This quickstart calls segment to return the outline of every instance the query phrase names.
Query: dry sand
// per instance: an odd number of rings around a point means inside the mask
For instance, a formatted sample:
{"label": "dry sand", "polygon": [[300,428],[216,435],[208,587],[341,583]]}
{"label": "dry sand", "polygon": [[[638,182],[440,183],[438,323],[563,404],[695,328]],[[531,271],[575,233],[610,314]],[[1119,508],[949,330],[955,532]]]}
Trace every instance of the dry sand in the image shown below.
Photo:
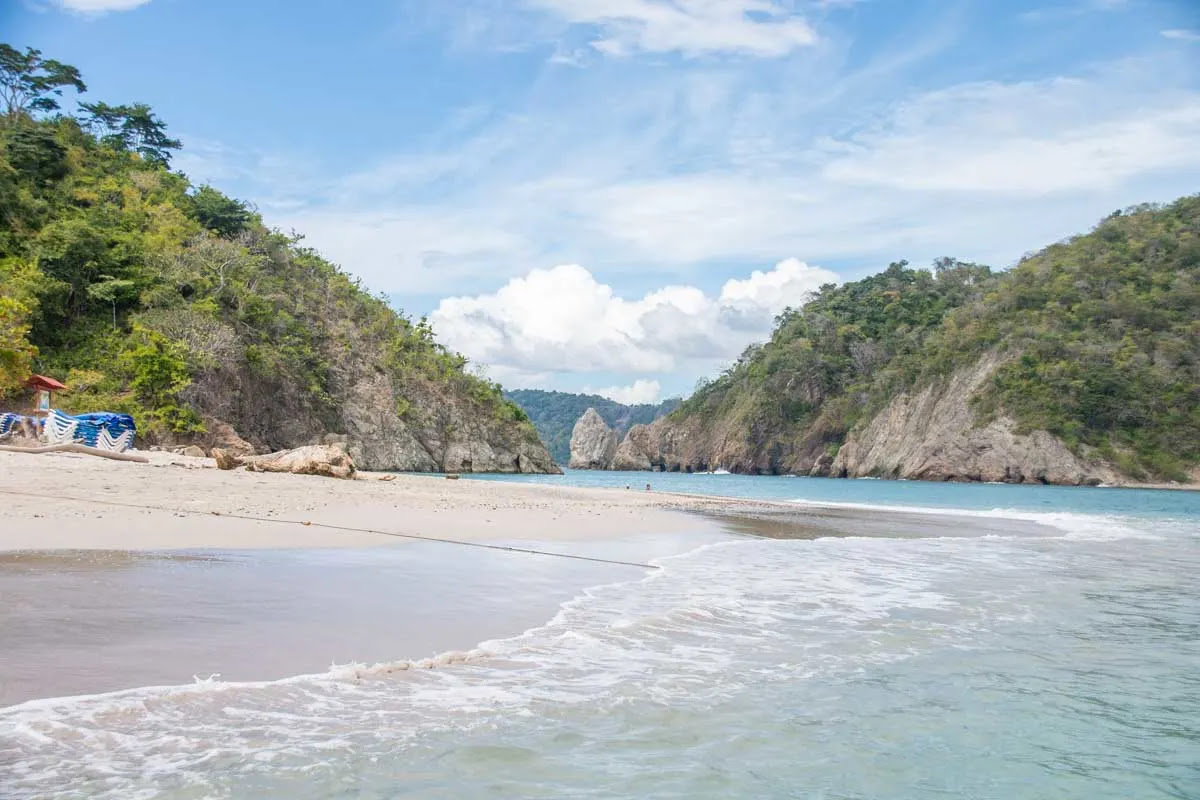
{"label": "dry sand", "polygon": [[345,547],[391,546],[406,540],[378,534],[339,530],[324,525],[466,540],[581,540],[642,533],[676,533],[716,528],[758,535],[808,538],[825,535],[976,535],[1023,532],[1033,535],[1049,531],[1031,523],[956,518],[952,516],[830,508],[801,508],[788,504],[641,491],[447,479],[436,476],[362,474],[354,481],[308,476],[217,470],[212,460],[152,452],[150,464],[115,462],[84,455],[0,453],[0,551],[74,549],[138,550]]}
{"label": "dry sand", "polygon": [[[403,475],[384,482],[378,474],[363,474],[354,482],[311,476],[217,470],[211,460],[152,452],[150,464],[115,462],[84,455],[0,453],[0,550],[63,549],[188,549],[199,548],[364,547],[396,544],[404,539],[321,527],[319,523],[458,539],[527,539],[540,541],[591,538],[640,532],[677,532],[697,528],[697,519],[679,512],[717,504],[646,495],[630,491],[581,489]],[[157,507],[153,509],[106,505],[105,501]]]}

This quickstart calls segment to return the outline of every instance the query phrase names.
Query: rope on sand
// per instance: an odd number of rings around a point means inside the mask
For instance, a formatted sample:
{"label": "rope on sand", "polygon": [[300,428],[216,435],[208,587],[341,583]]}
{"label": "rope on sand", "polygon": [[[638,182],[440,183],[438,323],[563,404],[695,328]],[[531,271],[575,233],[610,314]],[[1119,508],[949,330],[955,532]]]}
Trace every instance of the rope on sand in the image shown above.
{"label": "rope on sand", "polygon": [[164,512],[175,514],[187,514],[206,517],[215,516],[230,519],[323,528],[348,533],[363,533],[415,540],[428,541],[516,553],[538,555],[646,569],[660,569],[658,565],[517,547],[421,535],[409,533],[361,528],[309,521],[292,520],[214,511],[201,511],[119,501],[65,496],[60,494],[46,494],[10,489],[0,489],[0,494],[23,496],[58,501],[67,501]]}

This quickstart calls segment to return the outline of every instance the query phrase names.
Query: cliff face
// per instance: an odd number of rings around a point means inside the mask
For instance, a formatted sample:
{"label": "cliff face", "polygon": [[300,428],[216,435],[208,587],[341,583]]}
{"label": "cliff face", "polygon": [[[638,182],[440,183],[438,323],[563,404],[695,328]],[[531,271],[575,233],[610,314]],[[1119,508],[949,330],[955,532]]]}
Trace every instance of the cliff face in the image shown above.
{"label": "cliff face", "polygon": [[1062,441],[1045,431],[1018,434],[1016,422],[1004,416],[978,426],[969,400],[981,391],[1000,363],[992,356],[969,368],[959,369],[944,386],[929,386],[914,394],[899,394],[863,428],[853,432],[828,464],[813,464],[812,474],[852,477],[869,476],[943,481],[952,480],[1079,485],[1119,482],[1120,477],[1109,465],[1098,459],[1085,459],[1071,452]]}
{"label": "cliff face", "polygon": [[669,399],[657,404],[641,404],[627,405],[596,395],[526,389],[505,391],[506,398],[518,404],[529,417],[554,459],[561,464],[568,464],[570,457],[570,441],[574,425],[589,408],[594,409],[605,423],[615,430],[619,439],[634,425],[649,423],[674,410],[682,403],[679,398]]}
{"label": "cliff face", "polygon": [[1168,206],[1143,206],[1112,214],[1089,233],[1046,247],[1004,273],[980,265],[939,258],[930,271],[909,269],[902,261],[862,280],[822,287],[807,303],[781,313],[769,342],[751,347],[719,377],[703,386],[674,413],[621,444],[622,464],[697,471],[721,468],[739,472],[1074,484],[1153,481],[1194,482],[1200,454],[1200,196],[1183,198]]}
{"label": "cliff face", "polygon": [[282,375],[261,375],[237,357],[200,372],[182,398],[203,415],[205,432],[158,437],[164,441],[240,450],[231,439],[243,438],[258,451],[283,450],[335,439],[345,444],[359,469],[436,472],[560,473],[530,422],[497,415],[507,407],[497,405],[491,397],[480,399],[448,380],[408,372],[399,380],[394,372],[380,367],[387,359],[378,343],[360,337],[358,348],[330,347],[326,354],[330,362],[329,396],[317,403],[303,385]]}
{"label": "cliff face", "polygon": [[801,474],[836,477],[876,477],[947,481],[993,481],[1076,485],[1120,482],[1121,476],[1100,458],[1083,459],[1046,431],[1018,433],[1016,423],[1004,416],[981,425],[970,404],[1002,362],[993,355],[954,373],[949,380],[913,393],[899,394],[864,425],[851,432],[837,451],[823,444],[820,426],[782,429],[755,440],[721,419],[708,426],[695,425],[695,420],[664,419],[632,430],[620,446],[613,469],[659,469],[669,471],[706,471],[719,468],[750,474]]}

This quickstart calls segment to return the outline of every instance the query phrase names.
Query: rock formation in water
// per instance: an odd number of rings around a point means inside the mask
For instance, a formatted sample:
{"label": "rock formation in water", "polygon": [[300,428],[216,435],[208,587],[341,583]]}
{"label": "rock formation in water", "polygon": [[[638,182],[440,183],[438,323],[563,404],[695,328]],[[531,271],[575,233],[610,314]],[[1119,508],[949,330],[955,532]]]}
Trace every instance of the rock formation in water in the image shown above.
{"label": "rock formation in water", "polygon": [[679,407],[682,399],[672,398],[653,404],[623,404],[598,395],[527,389],[505,391],[505,397],[517,403],[527,414],[550,453],[559,464],[568,464],[570,456],[570,440],[574,424],[589,407],[594,408],[604,421],[622,438],[633,425],[648,424]]}
{"label": "rock formation in water", "polygon": [[612,470],[649,470],[653,468],[652,455],[658,451],[651,440],[651,430],[650,426],[643,424],[633,426],[628,432],[618,447],[610,465]]}
{"label": "rock formation in water", "polygon": [[618,445],[616,432],[606,424],[594,408],[589,408],[575,424],[571,436],[569,467],[573,469],[591,469],[600,470],[611,469]]}

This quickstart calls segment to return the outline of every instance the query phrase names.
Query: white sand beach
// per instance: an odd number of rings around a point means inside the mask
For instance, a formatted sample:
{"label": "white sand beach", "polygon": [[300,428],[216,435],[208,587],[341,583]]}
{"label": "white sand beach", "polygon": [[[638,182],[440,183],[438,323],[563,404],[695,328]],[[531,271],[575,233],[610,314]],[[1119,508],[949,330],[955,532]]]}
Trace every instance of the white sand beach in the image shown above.
{"label": "white sand beach", "polygon": [[0,551],[51,550],[128,550],[330,548],[392,546],[406,539],[344,528],[465,540],[594,540],[643,532],[666,533],[720,529],[778,537],[832,535],[954,535],[957,529],[978,536],[993,532],[988,524],[1001,524],[1008,533],[1016,526],[1036,534],[1041,526],[1008,520],[994,523],[975,518],[967,528],[953,516],[864,509],[805,507],[784,503],[618,489],[584,488],[536,484],[446,479],[441,476],[362,473],[354,481],[299,475],[217,470],[212,460],[151,451],[149,464],[115,462],[84,455],[0,453]]}
{"label": "white sand beach", "polygon": [[440,476],[362,474],[354,481],[308,476],[216,470],[212,460],[152,452],[150,464],[113,462],[83,455],[63,454],[33,455],[0,451],[0,550],[95,549],[232,549],[389,546],[404,540],[392,537],[327,528],[321,524],[461,539],[527,539],[540,541],[589,538],[641,530],[668,532],[697,528],[697,521],[678,512],[720,506],[718,502],[626,491],[591,490],[446,479]]}

